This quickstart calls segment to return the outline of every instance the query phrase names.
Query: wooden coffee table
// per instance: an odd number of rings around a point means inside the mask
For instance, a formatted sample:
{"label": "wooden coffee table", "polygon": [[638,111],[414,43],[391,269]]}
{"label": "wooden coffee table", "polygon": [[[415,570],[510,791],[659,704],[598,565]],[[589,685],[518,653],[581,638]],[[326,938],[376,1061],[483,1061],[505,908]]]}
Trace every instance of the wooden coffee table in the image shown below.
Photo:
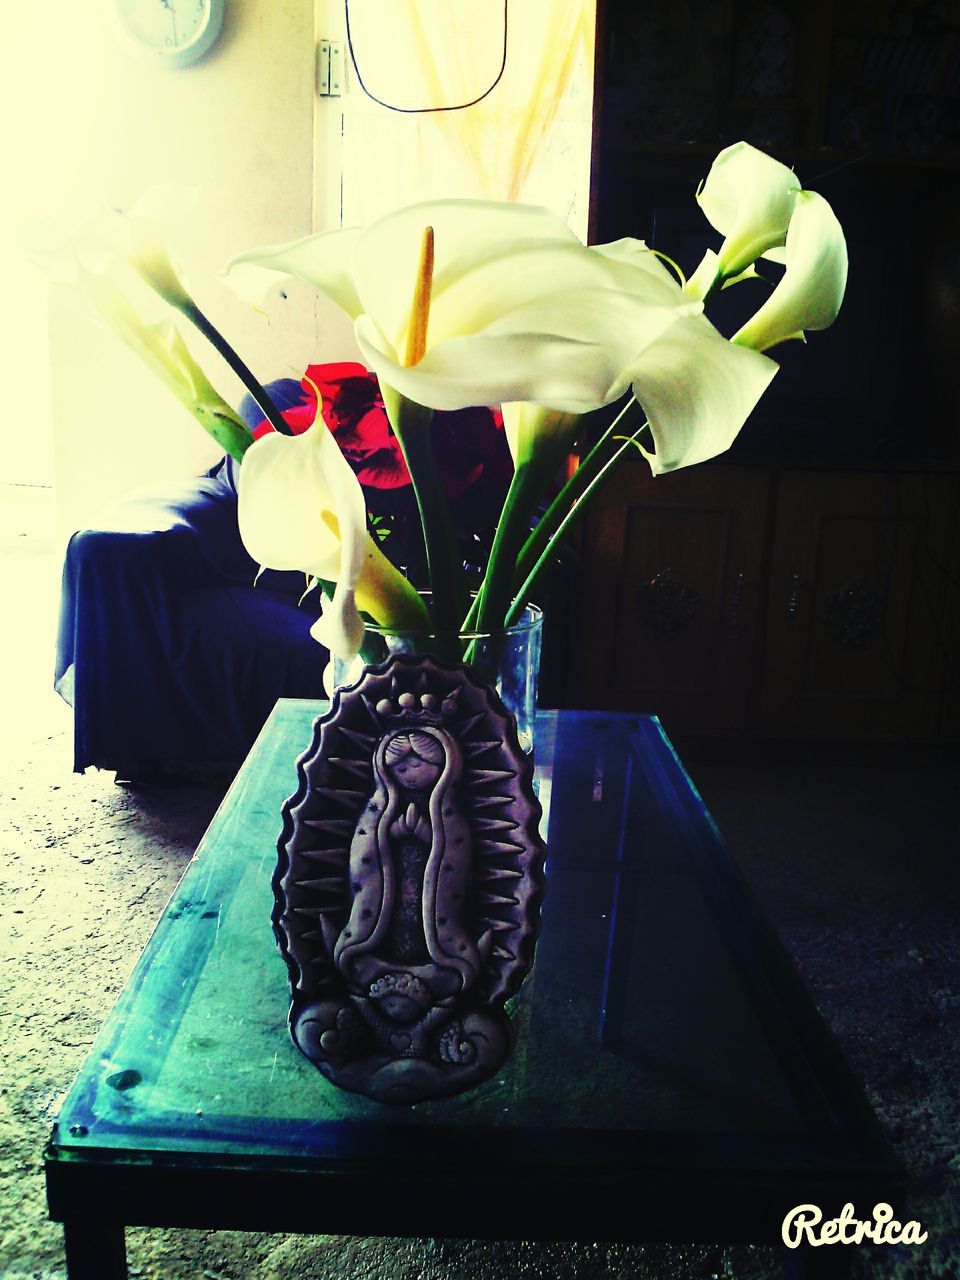
{"label": "wooden coffee table", "polygon": [[[64,1224],[69,1280],[125,1277],[125,1225],[317,1233],[528,1239],[780,1243],[782,1218],[795,1205],[814,1202],[832,1217],[850,1200],[865,1219],[879,1200],[898,1204],[902,1177],[863,1096],[808,995],[725,850],[720,836],[655,718],[587,712],[541,713],[537,733],[538,776],[548,847],[548,888],[535,967],[513,1005],[518,1046],[500,1075],[462,1097],[392,1109],[334,1088],[297,1052],[287,1032],[288,975],[271,933],[272,883],[281,802],[296,789],[295,763],[324,704],[290,700],[279,703],[225,799],[63,1104],[45,1159],[50,1214]],[[849,1250],[839,1246],[784,1254],[794,1274],[841,1274]]]}

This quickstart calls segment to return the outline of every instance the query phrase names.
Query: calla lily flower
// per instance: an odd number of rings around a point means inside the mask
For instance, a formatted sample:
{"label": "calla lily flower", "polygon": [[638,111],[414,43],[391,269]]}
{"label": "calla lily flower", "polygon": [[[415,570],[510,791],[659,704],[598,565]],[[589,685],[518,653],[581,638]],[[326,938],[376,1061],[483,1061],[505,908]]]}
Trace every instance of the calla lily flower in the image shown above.
{"label": "calla lily flower", "polygon": [[[751,264],[738,274],[724,278],[720,276],[718,265],[719,258],[716,252],[707,250],[697,268],[682,285],[684,294],[693,299],[705,300],[719,279],[722,281],[721,287],[725,289],[746,280],[760,278],[755,266]],[[774,259],[782,254],[782,250],[773,249],[762,255],[769,260]]]}
{"label": "calla lily flower", "polygon": [[388,562],[367,531],[365,505],[361,487],[327,427],[320,421],[299,436],[266,435],[249,447],[240,470],[238,514],[241,537],[250,555],[264,567],[280,570],[299,570],[317,579],[336,582],[333,598],[311,630],[313,637],[343,659],[349,659],[359,651],[364,631],[361,609],[383,626],[429,628],[427,609],[410,583]]}
{"label": "calla lily flower", "polygon": [[792,338],[803,339],[805,330],[819,330],[829,327],[836,318],[844,295],[848,266],[846,242],[839,223],[827,201],[813,191],[801,191],[798,195],[786,239],[784,275],[768,299],[748,322],[734,335],[733,343],[760,351]]}
{"label": "calla lily flower", "polygon": [[[439,201],[410,206],[362,228],[330,232],[291,244],[241,255],[227,267],[227,277],[248,299],[259,300],[266,288],[293,273],[307,279],[354,317],[356,339],[366,362],[384,384],[414,403],[442,410],[497,403],[529,402],[576,415],[618,399],[630,385],[623,372],[629,362],[697,303],[669,290],[642,264],[586,249],[560,219],[546,210],[527,206],[467,201]],[[421,243],[425,227],[432,227],[435,248],[428,322],[421,350],[413,363],[406,356]]]}
{"label": "calla lily flower", "polygon": [[640,446],[656,474],[705,461],[728,449],[779,367],[774,361],[728,342],[702,314],[702,304],[686,292],[672,274],[641,241],[626,239],[595,248],[600,255],[633,262],[659,281],[660,288],[688,302],[687,309],[664,334],[637,354],[628,371],[634,397],[644,410],[656,447],[655,454]]}
{"label": "calla lily flower", "polygon": [[729,448],[779,367],[774,360],[726,340],[703,316],[682,318],[664,337],[645,351],[633,368],[633,393],[645,412],[657,451],[652,452],[639,445],[655,475],[702,462],[721,454]]}
{"label": "calla lily flower", "polygon": [[152,188],[143,194],[127,212],[104,208],[68,221],[38,220],[26,230],[24,246],[29,256],[53,278],[66,283],[77,283],[79,272],[84,271],[89,275],[116,275],[121,267],[133,270],[163,301],[184,312],[195,306],[180,269],[173,264],[166,246],[167,228],[195,203],[195,192],[165,184]]}
{"label": "calla lily flower", "polygon": [[515,403],[501,405],[505,435],[516,468],[547,453],[558,462],[568,453],[574,442],[581,420],[580,416],[527,403]]}
{"label": "calla lily flower", "polygon": [[144,362],[226,452],[238,460],[242,459],[251,442],[251,437],[242,419],[215,389],[193,357],[169,312],[152,321],[145,319],[124,293],[107,276],[96,276],[79,267],[77,282],[88,305]]}
{"label": "calla lily flower", "polygon": [[758,258],[783,245],[801,185],[793,171],[771,157],[744,142],[739,142],[725,149],[718,155],[697,195],[697,201],[711,225],[725,237],[716,261],[717,273],[725,278],[738,275]]}
{"label": "calla lily flower", "polygon": [[100,277],[122,287],[127,296],[137,295],[136,311],[145,313],[158,302],[178,310],[212,343],[254,397],[276,430],[286,433],[287,428],[249,369],[205,316],[191,296],[180,270],[173,264],[165,243],[166,228],[195,205],[196,193],[192,190],[167,184],[149,189],[127,213],[105,209],[73,220],[37,220],[25,230],[24,247],[29,257],[54,280],[80,287],[89,296],[89,280]]}
{"label": "calla lily flower", "polygon": [[190,309],[195,305],[185,282],[182,271],[172,263],[166,244],[167,228],[175,212],[181,214],[186,206],[193,203],[193,194],[167,185],[151,188],[136,202],[127,215],[114,215],[117,248],[127,263],[170,305],[179,310]]}

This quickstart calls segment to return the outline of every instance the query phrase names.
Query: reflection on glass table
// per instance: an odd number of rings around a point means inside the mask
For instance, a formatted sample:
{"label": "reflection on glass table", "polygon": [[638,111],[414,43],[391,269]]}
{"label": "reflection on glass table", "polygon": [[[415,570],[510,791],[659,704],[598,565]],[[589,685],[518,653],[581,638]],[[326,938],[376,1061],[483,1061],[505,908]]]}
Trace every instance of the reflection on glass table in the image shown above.
{"label": "reflection on glass table", "polygon": [[798,978],[735,868],[709,815],[655,718],[586,712],[540,712],[537,729],[537,778],[548,850],[548,884],[534,969],[510,1006],[518,1044],[499,1075],[464,1095],[407,1108],[388,1107],[330,1085],[296,1049],[287,1030],[288,977],[270,927],[281,802],[296,789],[295,763],[324,704],[290,700],[279,703],[213,822],[64,1104],[46,1160],[50,1213],[65,1224],[70,1275],[124,1276],[123,1225],[138,1224],[371,1234],[778,1243],[783,1215],[797,1203],[818,1203],[828,1217],[851,1199],[866,1218],[878,1200],[896,1201],[900,1176],[864,1099]]}

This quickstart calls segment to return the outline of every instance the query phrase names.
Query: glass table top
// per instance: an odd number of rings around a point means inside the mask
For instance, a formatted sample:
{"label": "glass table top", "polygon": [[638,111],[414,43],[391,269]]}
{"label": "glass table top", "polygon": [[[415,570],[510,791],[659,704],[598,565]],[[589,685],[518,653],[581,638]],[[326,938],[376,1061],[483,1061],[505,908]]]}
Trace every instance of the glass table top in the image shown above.
{"label": "glass table top", "polygon": [[859,1142],[872,1142],[871,1117],[811,1005],[735,869],[705,808],[655,718],[586,712],[543,712],[538,717],[536,755],[549,879],[534,967],[510,1009],[518,1045],[497,1077],[458,1097],[398,1109],[334,1088],[295,1048],[287,1027],[289,976],[272,934],[272,882],[283,800],[297,789],[296,757],[311,744],[313,722],[325,704],[287,699],[279,703],[220,808],[63,1105],[53,1143],[58,1160],[119,1157],[275,1160],[402,1160],[416,1129],[419,1157],[426,1161],[468,1141],[479,1159],[514,1149],[524,1159],[618,1160],[656,1151],[657,1159],[707,1165],[730,1160],[731,1140],[746,1167],[788,1160],[801,1152],[825,1165],[858,1159]]}

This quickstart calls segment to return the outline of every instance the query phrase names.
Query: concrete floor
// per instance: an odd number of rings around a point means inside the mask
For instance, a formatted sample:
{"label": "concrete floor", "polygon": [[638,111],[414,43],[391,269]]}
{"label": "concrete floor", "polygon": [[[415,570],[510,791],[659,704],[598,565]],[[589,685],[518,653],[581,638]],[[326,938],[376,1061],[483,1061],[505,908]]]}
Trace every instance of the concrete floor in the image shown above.
{"label": "concrete floor", "polygon": [[[912,1212],[930,1233],[924,1246],[858,1250],[854,1275],[922,1280],[960,1276],[960,1099],[957,1070],[960,1035],[960,826],[956,804],[957,759],[928,757],[921,763],[859,760],[848,752],[842,763],[813,758],[793,764],[688,761],[692,775],[860,1079],[910,1173]],[[42,494],[7,493],[0,504],[0,588],[22,625],[6,628],[0,652],[0,698],[4,719],[0,781],[0,916],[6,979],[0,992],[4,1052],[0,1073],[0,1280],[60,1280],[65,1275],[59,1229],[45,1219],[41,1151],[60,1099],[145,941],[219,800],[217,791],[184,789],[124,790],[103,774],[71,774],[70,713],[49,690],[59,554]],[[770,1251],[415,1241],[134,1230],[128,1233],[131,1274],[161,1280],[243,1280],[382,1277],[429,1280],[620,1277],[763,1280],[778,1273]]]}

